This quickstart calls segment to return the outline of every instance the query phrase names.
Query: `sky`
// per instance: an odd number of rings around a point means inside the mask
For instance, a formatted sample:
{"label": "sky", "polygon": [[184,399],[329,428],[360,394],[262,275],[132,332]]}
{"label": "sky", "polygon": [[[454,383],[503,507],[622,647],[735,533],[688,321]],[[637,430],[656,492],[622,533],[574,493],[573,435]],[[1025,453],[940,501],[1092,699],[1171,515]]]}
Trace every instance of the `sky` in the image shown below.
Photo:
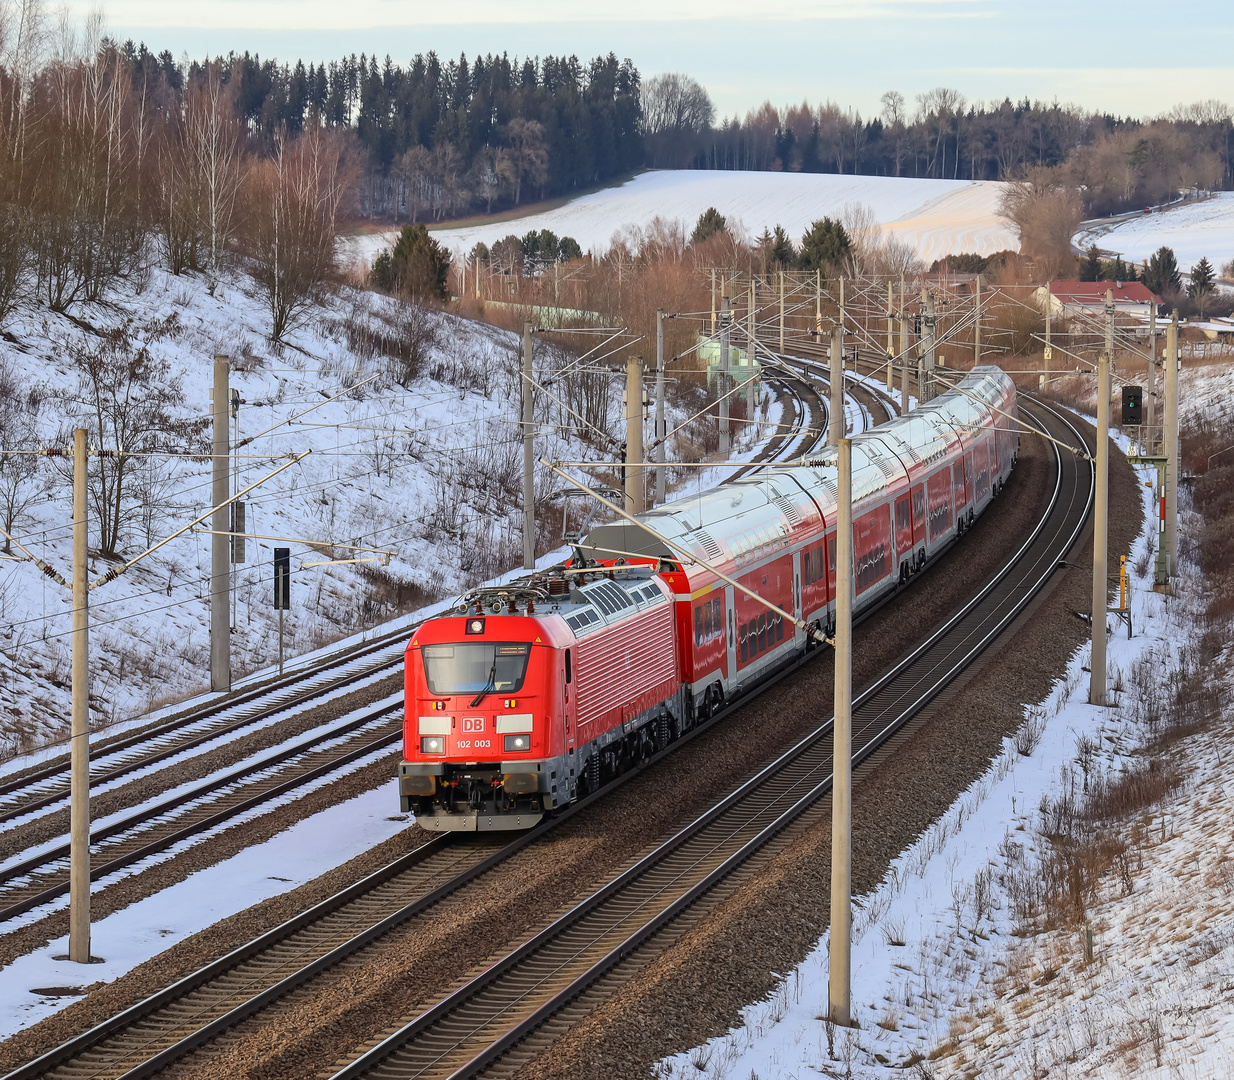
{"label": "sky", "polygon": [[[320,61],[363,52],[405,62],[418,52],[433,50],[444,57],[502,50],[513,55],[577,54],[582,59],[610,51],[632,59],[645,78],[664,71],[685,71],[706,85],[721,116],[742,113],[768,99],[775,105],[830,100],[870,115],[878,111],[881,93],[895,88],[912,104],[916,95],[938,86],[952,86],[971,100],[1035,98],[1071,103],[1121,116],[1152,116],[1179,104],[1211,98],[1234,102],[1234,5],[1227,0],[1195,0],[1183,6],[1133,0],[1113,4],[1090,0],[641,0],[602,5],[574,0],[466,0],[462,3],[428,3],[423,0],[179,0],[111,0],[102,5],[110,34],[193,56],[250,50],[282,60]],[[99,6],[94,0],[71,0],[70,8],[79,15]]]}

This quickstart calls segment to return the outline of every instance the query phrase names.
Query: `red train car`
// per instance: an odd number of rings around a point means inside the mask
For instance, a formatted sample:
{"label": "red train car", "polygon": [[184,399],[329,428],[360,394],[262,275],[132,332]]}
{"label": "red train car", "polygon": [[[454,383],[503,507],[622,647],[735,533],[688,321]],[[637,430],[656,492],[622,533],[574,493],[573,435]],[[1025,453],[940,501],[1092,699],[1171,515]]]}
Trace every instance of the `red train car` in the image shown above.
{"label": "red train car", "polygon": [[[524,828],[659,749],[810,647],[803,629],[723,580],[711,567],[808,624],[827,630],[834,626],[836,485],[834,450],[800,464],[776,467],[649,511],[641,518],[652,534],[621,520],[592,531],[572,562],[509,585],[468,593],[455,614],[427,620],[406,649],[404,759],[399,768],[400,805],[428,829],[486,830]],[[906,584],[926,562],[956,540],[1002,489],[1018,453],[1014,385],[997,367],[977,368],[954,389],[915,411],[854,438],[852,603],[857,614]],[[682,560],[663,538],[696,555],[698,562]]]}

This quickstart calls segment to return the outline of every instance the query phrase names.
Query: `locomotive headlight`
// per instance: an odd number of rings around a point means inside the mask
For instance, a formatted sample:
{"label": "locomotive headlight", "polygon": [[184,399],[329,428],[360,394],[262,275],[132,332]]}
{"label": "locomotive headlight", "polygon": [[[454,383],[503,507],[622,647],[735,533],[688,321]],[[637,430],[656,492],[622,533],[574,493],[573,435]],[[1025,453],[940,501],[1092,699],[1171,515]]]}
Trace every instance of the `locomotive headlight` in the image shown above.
{"label": "locomotive headlight", "polygon": [[513,752],[528,751],[530,748],[530,734],[512,734],[504,736],[504,752]]}
{"label": "locomotive headlight", "polygon": [[445,744],[444,737],[438,736],[431,736],[427,737],[422,737],[420,741],[420,752],[426,754],[443,754],[445,751]]}

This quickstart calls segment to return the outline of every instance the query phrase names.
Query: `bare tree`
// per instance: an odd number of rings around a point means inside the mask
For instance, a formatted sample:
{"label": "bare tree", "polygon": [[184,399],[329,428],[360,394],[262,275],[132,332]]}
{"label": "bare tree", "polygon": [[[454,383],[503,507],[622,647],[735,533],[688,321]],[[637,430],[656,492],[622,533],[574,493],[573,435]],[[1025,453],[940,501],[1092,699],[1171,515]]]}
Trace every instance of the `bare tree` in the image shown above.
{"label": "bare tree", "polygon": [[1001,197],[1000,214],[1017,228],[1021,241],[1021,252],[1039,260],[1051,276],[1071,260],[1071,241],[1083,215],[1083,207],[1077,191],[1047,170],[1034,170],[1029,180],[1010,183]]}
{"label": "bare tree", "polygon": [[316,293],[332,271],[336,217],[348,180],[344,173],[338,138],[315,126],[292,142],[283,128],[276,136],[274,155],[250,172],[252,223],[247,241],[255,278],[265,292],[272,319],[271,340],[281,341],[306,313]]}
{"label": "bare tree", "polygon": [[239,121],[236,116],[233,87],[223,84],[219,64],[215,62],[207,66],[204,78],[189,87],[185,119],[185,140],[188,163],[194,175],[193,187],[198,194],[198,231],[204,246],[207,287],[210,295],[214,295],[220,279],[223,258],[233,234],[236,199],[242,183],[243,171]]}
{"label": "bare tree", "polygon": [[514,169],[509,153],[506,149],[486,146],[477,153],[473,169],[473,182],[478,195],[486,201],[486,214],[491,212],[493,202],[500,197],[515,180]]}
{"label": "bare tree", "polygon": [[697,80],[685,74],[673,72],[655,76],[642,84],[641,89],[645,134],[652,136],[667,134],[682,134],[699,135],[706,131],[714,121],[715,109],[707,91]]}
{"label": "bare tree", "polygon": [[548,176],[548,156],[543,127],[538,121],[516,118],[504,127],[503,134],[509,148],[511,162],[514,170],[515,204],[520,204],[523,181],[542,186]]}
{"label": "bare tree", "polygon": [[169,364],[150,349],[160,341],[176,337],[181,330],[174,316],[137,325],[131,320],[92,339],[68,344],[67,353],[78,383],[60,393],[67,420],[90,431],[90,441],[113,453],[100,455],[88,478],[88,495],[100,530],[99,549],[104,556],[115,556],[132,526],[151,532],[149,514],[143,522],[143,491],[149,493],[157,470],[157,459],[145,455],[164,450],[207,452],[199,440],[205,427],[204,419],[186,419],[176,411],[184,404],[179,380],[171,377]]}
{"label": "bare tree", "polygon": [[[10,535],[29,509],[46,495],[50,478],[39,457],[11,451],[33,449],[38,443],[38,418],[43,394],[37,390],[23,391],[7,357],[0,356],[0,524]],[[11,545],[6,535],[3,539],[2,550],[11,555]]]}
{"label": "bare tree", "polygon": [[413,225],[417,222],[419,212],[432,206],[431,156],[427,147],[415,145],[403,153],[395,164],[394,171],[403,188],[403,202],[410,211]]}

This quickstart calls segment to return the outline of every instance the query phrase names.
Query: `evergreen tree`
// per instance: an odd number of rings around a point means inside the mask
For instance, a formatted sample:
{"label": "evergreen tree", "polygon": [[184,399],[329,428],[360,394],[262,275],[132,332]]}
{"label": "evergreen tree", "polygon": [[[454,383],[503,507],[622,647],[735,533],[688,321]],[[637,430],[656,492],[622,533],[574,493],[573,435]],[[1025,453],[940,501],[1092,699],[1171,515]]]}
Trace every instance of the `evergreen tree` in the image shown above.
{"label": "evergreen tree", "polygon": [[1102,261],[1097,247],[1094,243],[1088,250],[1084,259],[1079,264],[1079,280],[1086,282],[1102,281],[1103,273]]}
{"label": "evergreen tree", "polygon": [[826,217],[813,223],[803,237],[799,261],[800,268],[807,271],[822,270],[825,274],[839,268],[852,248],[851,240],[841,222]]}
{"label": "evergreen tree", "polygon": [[1206,257],[1202,257],[1197,264],[1192,267],[1188,289],[1188,294],[1197,306],[1199,313],[1203,317],[1206,305],[1214,289],[1215,275],[1212,267]]}
{"label": "evergreen tree", "polygon": [[795,265],[797,260],[797,253],[792,242],[784,228],[777,224],[774,231],[770,253],[771,261],[777,269],[786,269]]}
{"label": "evergreen tree", "polygon": [[1143,280],[1152,292],[1159,296],[1180,291],[1182,284],[1175,254],[1171,248],[1163,245],[1151,258]]}
{"label": "evergreen tree", "polygon": [[560,239],[558,250],[558,261],[563,262],[567,262],[581,258],[583,254],[580,246],[574,238],[569,236],[565,236]]}
{"label": "evergreen tree", "polygon": [[426,225],[404,226],[392,251],[378,256],[372,268],[371,280],[374,285],[392,292],[401,293],[419,301],[444,300],[448,298],[448,279],[450,256],[429,234]]}
{"label": "evergreen tree", "polygon": [[700,215],[691,237],[691,244],[699,244],[722,232],[727,232],[727,225],[726,218],[714,207],[710,207]]}

